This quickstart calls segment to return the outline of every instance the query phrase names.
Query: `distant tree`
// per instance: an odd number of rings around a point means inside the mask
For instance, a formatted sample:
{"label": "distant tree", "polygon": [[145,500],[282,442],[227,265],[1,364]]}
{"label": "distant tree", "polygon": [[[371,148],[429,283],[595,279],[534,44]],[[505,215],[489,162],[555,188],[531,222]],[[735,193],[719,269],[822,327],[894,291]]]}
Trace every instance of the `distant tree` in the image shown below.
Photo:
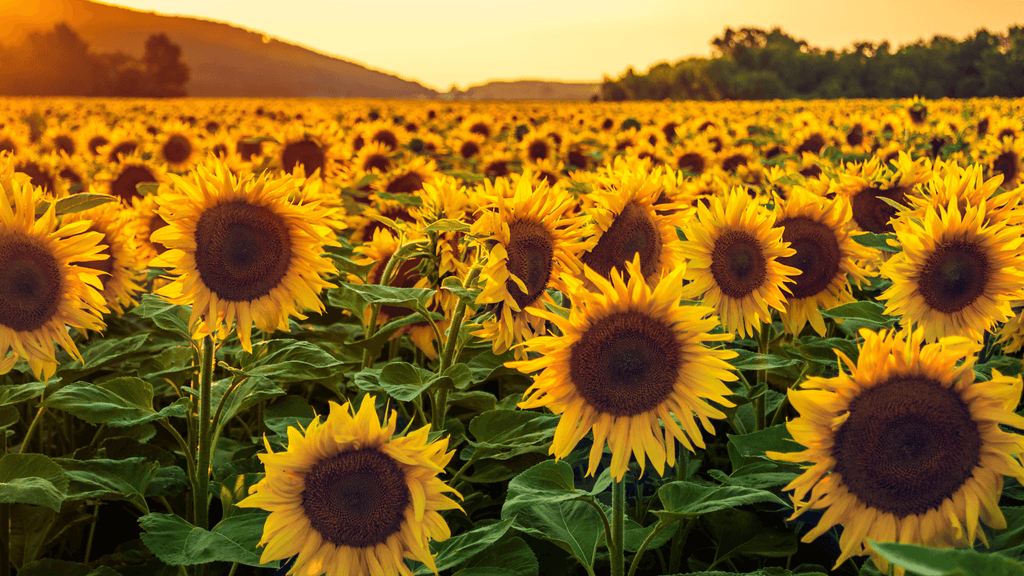
{"label": "distant tree", "polygon": [[145,69],[145,78],[149,88],[150,95],[161,97],[178,97],[187,95],[184,86],[190,78],[190,70],[181,60],[181,48],[170,41],[165,33],[152,35],[147,39],[142,63]]}
{"label": "distant tree", "polygon": [[96,54],[90,51],[87,42],[65,23],[58,23],[52,30],[31,32],[21,43],[10,46],[0,46],[0,94],[13,95],[120,96],[143,97],[185,96],[184,84],[189,80],[189,69],[180,61],[181,49],[170,41],[165,34],[152,35],[147,42],[142,61],[121,52],[110,54]]}

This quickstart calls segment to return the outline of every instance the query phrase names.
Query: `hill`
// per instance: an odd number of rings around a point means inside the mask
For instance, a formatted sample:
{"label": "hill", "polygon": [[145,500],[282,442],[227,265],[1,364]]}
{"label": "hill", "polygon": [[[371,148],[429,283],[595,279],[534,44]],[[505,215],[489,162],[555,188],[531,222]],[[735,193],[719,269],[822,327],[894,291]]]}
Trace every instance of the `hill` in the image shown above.
{"label": "hill", "polygon": [[142,56],[145,41],[150,35],[163,32],[182,49],[182,60],[191,70],[191,79],[186,86],[189,96],[212,97],[338,97],[437,98],[436,92],[417,83],[305,48],[265,37],[261,34],[227,24],[187,17],[166,16],[82,0],[0,0],[0,38],[7,44],[20,41],[28,32],[50,28],[64,20],[97,52],[122,52],[137,57]]}
{"label": "hill", "polygon": [[589,100],[592,96],[600,94],[600,84],[594,83],[577,83],[536,80],[521,80],[517,81],[494,81],[479,85],[469,87],[464,91],[448,93],[453,99],[464,100]]}

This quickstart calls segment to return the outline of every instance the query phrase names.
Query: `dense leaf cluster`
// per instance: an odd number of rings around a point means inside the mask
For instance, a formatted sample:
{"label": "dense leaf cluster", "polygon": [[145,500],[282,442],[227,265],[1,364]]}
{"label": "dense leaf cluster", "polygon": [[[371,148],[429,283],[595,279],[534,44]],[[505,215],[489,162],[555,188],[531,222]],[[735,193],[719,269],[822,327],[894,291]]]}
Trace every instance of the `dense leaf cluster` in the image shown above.
{"label": "dense leaf cluster", "polygon": [[189,68],[181,60],[181,48],[170,40],[166,34],[153,34],[146,41],[144,54],[140,60],[122,52],[97,54],[91,51],[87,42],[65,23],[59,23],[52,30],[31,33],[20,43],[8,46],[0,45],[0,60],[3,70],[0,76],[0,95],[29,96],[112,96],[135,97],[186,97],[185,85],[190,77]]}
{"label": "dense leaf cluster", "polygon": [[1024,26],[1013,26],[1004,34],[994,34],[983,29],[961,42],[943,35],[893,49],[887,41],[877,44],[862,42],[841,51],[813,47],[777,28],[767,31],[755,28],[727,29],[711,41],[716,56],[709,58],[690,58],[671,64],[666,62],[655,65],[645,74],[637,74],[631,67],[617,80],[605,79],[601,87],[602,98],[609,101],[680,99],[709,100],[734,99],[753,100],[791,98],[903,98],[917,95],[929,98],[1016,97],[1024,95]]}

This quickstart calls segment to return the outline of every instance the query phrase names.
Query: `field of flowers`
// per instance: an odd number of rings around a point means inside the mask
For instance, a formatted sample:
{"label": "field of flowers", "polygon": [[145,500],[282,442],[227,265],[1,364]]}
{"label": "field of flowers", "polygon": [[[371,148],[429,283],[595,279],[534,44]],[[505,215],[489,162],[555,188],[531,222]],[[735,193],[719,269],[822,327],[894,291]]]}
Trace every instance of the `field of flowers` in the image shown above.
{"label": "field of flowers", "polygon": [[1021,414],[1024,286],[1024,102],[1017,100],[798,101],[691,103],[488,103],[388,101],[8,99],[0,108],[0,576],[231,575],[250,574],[456,576],[811,574],[1024,575],[1024,418]]}

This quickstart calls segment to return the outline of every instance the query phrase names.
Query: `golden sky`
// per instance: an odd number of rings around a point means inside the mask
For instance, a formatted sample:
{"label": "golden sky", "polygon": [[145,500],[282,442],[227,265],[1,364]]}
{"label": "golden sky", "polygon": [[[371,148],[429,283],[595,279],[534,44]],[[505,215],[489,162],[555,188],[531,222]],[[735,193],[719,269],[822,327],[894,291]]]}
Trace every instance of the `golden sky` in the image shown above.
{"label": "golden sky", "polygon": [[962,39],[983,26],[993,32],[1005,32],[1010,24],[1024,24],[1024,0],[865,0],[854,2],[816,0],[218,0],[108,0],[104,3],[174,15],[185,15],[227,22],[411,79],[441,91],[456,83],[462,88],[494,79],[538,78],[574,81],[600,81],[603,75],[618,77],[629,65],[641,72],[661,61],[673,62],[687,56],[710,56],[710,40],[729,26],[782,27],[785,31],[818,47],[844,48],[859,40],[888,40],[896,46],[940,34]]}

